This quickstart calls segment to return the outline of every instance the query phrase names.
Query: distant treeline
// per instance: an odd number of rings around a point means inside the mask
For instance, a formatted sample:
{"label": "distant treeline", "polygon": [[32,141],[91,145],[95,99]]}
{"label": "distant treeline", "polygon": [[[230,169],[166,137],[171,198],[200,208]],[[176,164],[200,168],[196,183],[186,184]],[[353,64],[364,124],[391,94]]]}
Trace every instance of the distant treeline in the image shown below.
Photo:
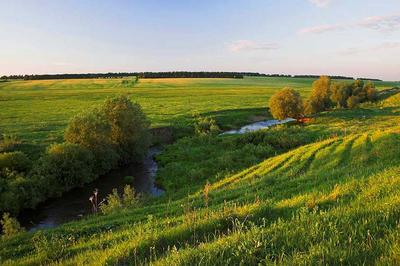
{"label": "distant treeline", "polygon": [[[313,78],[318,79],[321,75],[296,75],[274,74],[266,74],[254,72],[201,72],[179,71],[174,71],[170,72],[129,72],[107,73],[96,73],[74,74],[53,74],[31,75],[18,75],[2,76],[0,80],[16,79],[31,80],[61,79],[76,79],[99,78],[119,78],[133,76],[144,79],[147,78],[236,78],[241,79],[245,76],[256,77],[275,77],[298,78]],[[354,80],[354,77],[338,76],[330,76],[331,79],[341,79]],[[361,80],[382,81],[378,79],[360,78]]]}

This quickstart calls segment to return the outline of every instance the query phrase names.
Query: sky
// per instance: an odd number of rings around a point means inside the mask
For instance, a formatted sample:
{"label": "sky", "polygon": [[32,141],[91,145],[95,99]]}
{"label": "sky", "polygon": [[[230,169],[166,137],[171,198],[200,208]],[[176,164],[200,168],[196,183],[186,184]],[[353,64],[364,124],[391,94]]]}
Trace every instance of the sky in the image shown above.
{"label": "sky", "polygon": [[0,0],[0,75],[19,74],[119,72],[154,71],[241,71],[288,74],[343,75],[357,77],[380,78],[386,80],[400,80],[400,0],[134,0],[92,1],[70,0]]}

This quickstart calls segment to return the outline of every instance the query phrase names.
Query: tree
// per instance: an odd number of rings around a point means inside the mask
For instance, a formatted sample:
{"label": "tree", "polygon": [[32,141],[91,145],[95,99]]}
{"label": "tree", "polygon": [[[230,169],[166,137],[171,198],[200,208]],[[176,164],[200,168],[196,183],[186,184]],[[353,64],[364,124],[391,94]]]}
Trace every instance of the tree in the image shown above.
{"label": "tree", "polygon": [[132,103],[127,96],[120,96],[113,98],[108,98],[101,108],[101,112],[104,116],[110,126],[111,130],[110,141],[114,146],[120,158],[120,162],[124,164],[134,161],[139,161],[144,158],[150,145],[150,134],[149,129],[150,123],[142,110],[140,105],[136,103]]}
{"label": "tree", "polygon": [[337,107],[347,108],[347,99],[350,97],[352,93],[352,86],[344,83],[334,83],[336,84],[332,84],[331,88],[332,92],[331,97],[330,97],[333,103],[335,103]]}
{"label": "tree", "polygon": [[367,82],[364,86],[363,90],[364,90],[366,96],[366,100],[370,101],[372,102],[377,101],[378,97],[378,93],[375,87],[374,83],[370,82]]}
{"label": "tree", "polygon": [[303,114],[303,104],[302,99],[299,93],[294,90],[290,88],[285,88],[280,91],[274,94],[271,98],[269,102],[269,106],[272,116],[277,119],[294,118],[300,118]]}
{"label": "tree", "polygon": [[360,102],[360,97],[358,96],[352,95],[354,96],[350,96],[347,100],[347,107],[352,109],[357,107]]}
{"label": "tree", "polygon": [[117,166],[119,157],[114,147],[111,139],[112,129],[108,120],[99,108],[95,108],[95,109],[79,114],[72,118],[64,134],[64,138],[66,142],[79,145],[86,148],[92,152],[94,156],[96,173],[103,174]]}
{"label": "tree", "polygon": [[313,82],[311,95],[310,96],[306,104],[305,111],[308,114],[314,114],[329,109],[331,106],[331,98],[330,100],[331,91],[330,86],[331,88],[331,81],[329,77],[325,76],[321,76],[319,79]]}
{"label": "tree", "polygon": [[39,160],[38,165],[34,168],[34,173],[40,176],[44,176],[55,181],[57,187],[62,188],[63,191],[68,190],[74,187],[82,185],[93,180],[95,176],[94,171],[93,155],[89,150],[77,144],[64,143],[62,144],[55,144],[49,147],[45,155]]}

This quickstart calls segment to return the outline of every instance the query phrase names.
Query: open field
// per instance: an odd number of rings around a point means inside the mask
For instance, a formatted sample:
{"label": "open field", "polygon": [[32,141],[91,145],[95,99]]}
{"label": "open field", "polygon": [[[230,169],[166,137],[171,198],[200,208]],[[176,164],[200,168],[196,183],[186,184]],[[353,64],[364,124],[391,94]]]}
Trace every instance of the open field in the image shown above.
{"label": "open field", "polygon": [[[291,265],[308,264],[316,265],[329,264],[365,264],[398,265],[400,252],[400,197],[398,192],[400,188],[400,106],[397,94],[379,103],[352,110],[337,110],[320,114],[309,124],[303,127],[276,128],[277,134],[270,130],[234,137],[192,137],[179,140],[158,157],[161,163],[160,180],[167,185],[167,193],[163,197],[146,199],[138,207],[122,210],[110,215],[101,215],[64,225],[54,229],[33,233],[24,233],[0,244],[0,263],[7,265],[34,265],[55,263],[69,265],[147,265],[246,265],[283,263]],[[199,173],[196,178],[187,171],[177,172],[187,164]],[[233,145],[240,149],[245,145],[251,153],[241,150],[240,157],[235,157]],[[217,147],[212,156],[208,145]],[[207,179],[210,183],[207,194],[204,189]],[[286,130],[290,130],[289,138],[283,137]],[[294,144],[292,148],[284,148],[284,144]],[[202,177],[203,169],[212,168]],[[167,183],[167,177],[173,180],[173,185]],[[272,147],[276,148],[274,152],[268,153]]]}
{"label": "open field", "polygon": [[[289,86],[300,91],[303,96],[308,95],[313,79],[273,78],[247,78],[243,79],[142,79],[137,85],[124,84],[121,79],[100,79],[13,81],[0,83],[0,130],[4,133],[17,135],[23,140],[28,152],[41,150],[48,145],[62,140],[63,131],[71,117],[79,112],[103,101],[106,97],[118,94],[127,94],[141,105],[151,121],[153,127],[166,126],[172,126],[180,128],[179,132],[186,132],[190,126],[192,114],[199,113],[215,117],[222,128],[227,129],[237,127],[249,121],[265,118],[267,114],[266,109],[269,97],[279,89]],[[388,88],[399,84],[387,82],[376,82],[377,88]]]}
{"label": "open field", "polygon": [[[0,265],[36,265],[56,263],[64,265],[102,265],[106,264],[155,265],[246,265],[279,263],[290,264],[400,264],[400,197],[398,192],[400,188],[400,108],[399,93],[377,103],[367,103],[356,109],[342,109],[320,113],[306,126],[284,126],[238,136],[191,136],[178,139],[173,145],[168,145],[158,159],[160,167],[157,178],[158,182],[166,188],[166,194],[158,198],[144,197],[138,206],[120,210],[108,215],[98,215],[48,230],[21,234],[0,243]],[[129,88],[123,87],[119,80],[88,80],[16,82],[1,86],[1,93],[6,112],[2,112],[2,127],[9,132],[21,135],[24,140],[43,145],[60,137],[70,116],[113,93],[128,93],[141,104],[155,126],[183,124],[182,129],[189,127],[192,111],[214,115],[222,127],[229,128],[253,119],[257,116],[268,116],[265,106],[270,95],[279,88],[289,85],[298,89],[305,95],[309,94],[311,80],[257,79],[239,80],[142,80],[139,85]],[[398,85],[385,83],[379,88]]]}

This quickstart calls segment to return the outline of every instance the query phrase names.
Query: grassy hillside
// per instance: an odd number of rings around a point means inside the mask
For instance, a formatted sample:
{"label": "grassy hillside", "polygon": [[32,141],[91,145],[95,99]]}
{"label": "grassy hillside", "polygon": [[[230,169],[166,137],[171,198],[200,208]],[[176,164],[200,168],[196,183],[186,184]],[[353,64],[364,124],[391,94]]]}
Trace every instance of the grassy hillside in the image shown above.
{"label": "grassy hillside", "polygon": [[[125,79],[44,80],[30,81],[13,81],[0,83],[0,100],[1,104],[0,121],[0,131],[7,134],[15,134],[23,140],[26,152],[35,153],[51,143],[61,141],[63,132],[70,118],[77,113],[103,101],[106,97],[121,93],[130,95],[133,100],[139,102],[151,120],[153,127],[166,126],[173,126],[179,128],[178,134],[185,134],[192,121],[191,117],[194,112],[214,116],[223,128],[233,128],[252,120],[264,119],[267,114],[265,109],[269,98],[278,89],[288,86],[298,89],[303,95],[307,95],[311,87],[312,79],[275,78],[246,78],[244,79],[144,79],[135,84],[124,82]],[[375,84],[380,88],[393,87],[395,83],[379,82]]]}
{"label": "grassy hillside", "polygon": [[[353,110],[339,110],[320,114],[309,124],[303,127],[274,129],[280,133],[273,137],[274,131],[268,130],[239,137],[184,138],[165,150],[159,157],[161,167],[158,179],[168,187],[164,197],[143,199],[140,206],[124,210],[105,216],[100,215],[64,225],[54,229],[32,233],[25,233],[0,243],[0,263],[6,265],[37,265],[44,264],[85,265],[124,264],[137,265],[149,264],[158,265],[244,265],[284,263],[289,265],[298,264],[368,264],[395,265],[400,263],[400,155],[400,108],[395,95],[380,103]],[[278,139],[287,130],[293,130],[289,136],[297,137]],[[243,149],[239,156],[234,155],[235,148]],[[281,143],[289,143],[293,146],[282,147]],[[209,153],[213,145],[216,149],[213,154]],[[174,186],[167,184],[173,179]],[[149,89],[153,81],[148,81]],[[210,186],[205,186],[208,179]]]}

